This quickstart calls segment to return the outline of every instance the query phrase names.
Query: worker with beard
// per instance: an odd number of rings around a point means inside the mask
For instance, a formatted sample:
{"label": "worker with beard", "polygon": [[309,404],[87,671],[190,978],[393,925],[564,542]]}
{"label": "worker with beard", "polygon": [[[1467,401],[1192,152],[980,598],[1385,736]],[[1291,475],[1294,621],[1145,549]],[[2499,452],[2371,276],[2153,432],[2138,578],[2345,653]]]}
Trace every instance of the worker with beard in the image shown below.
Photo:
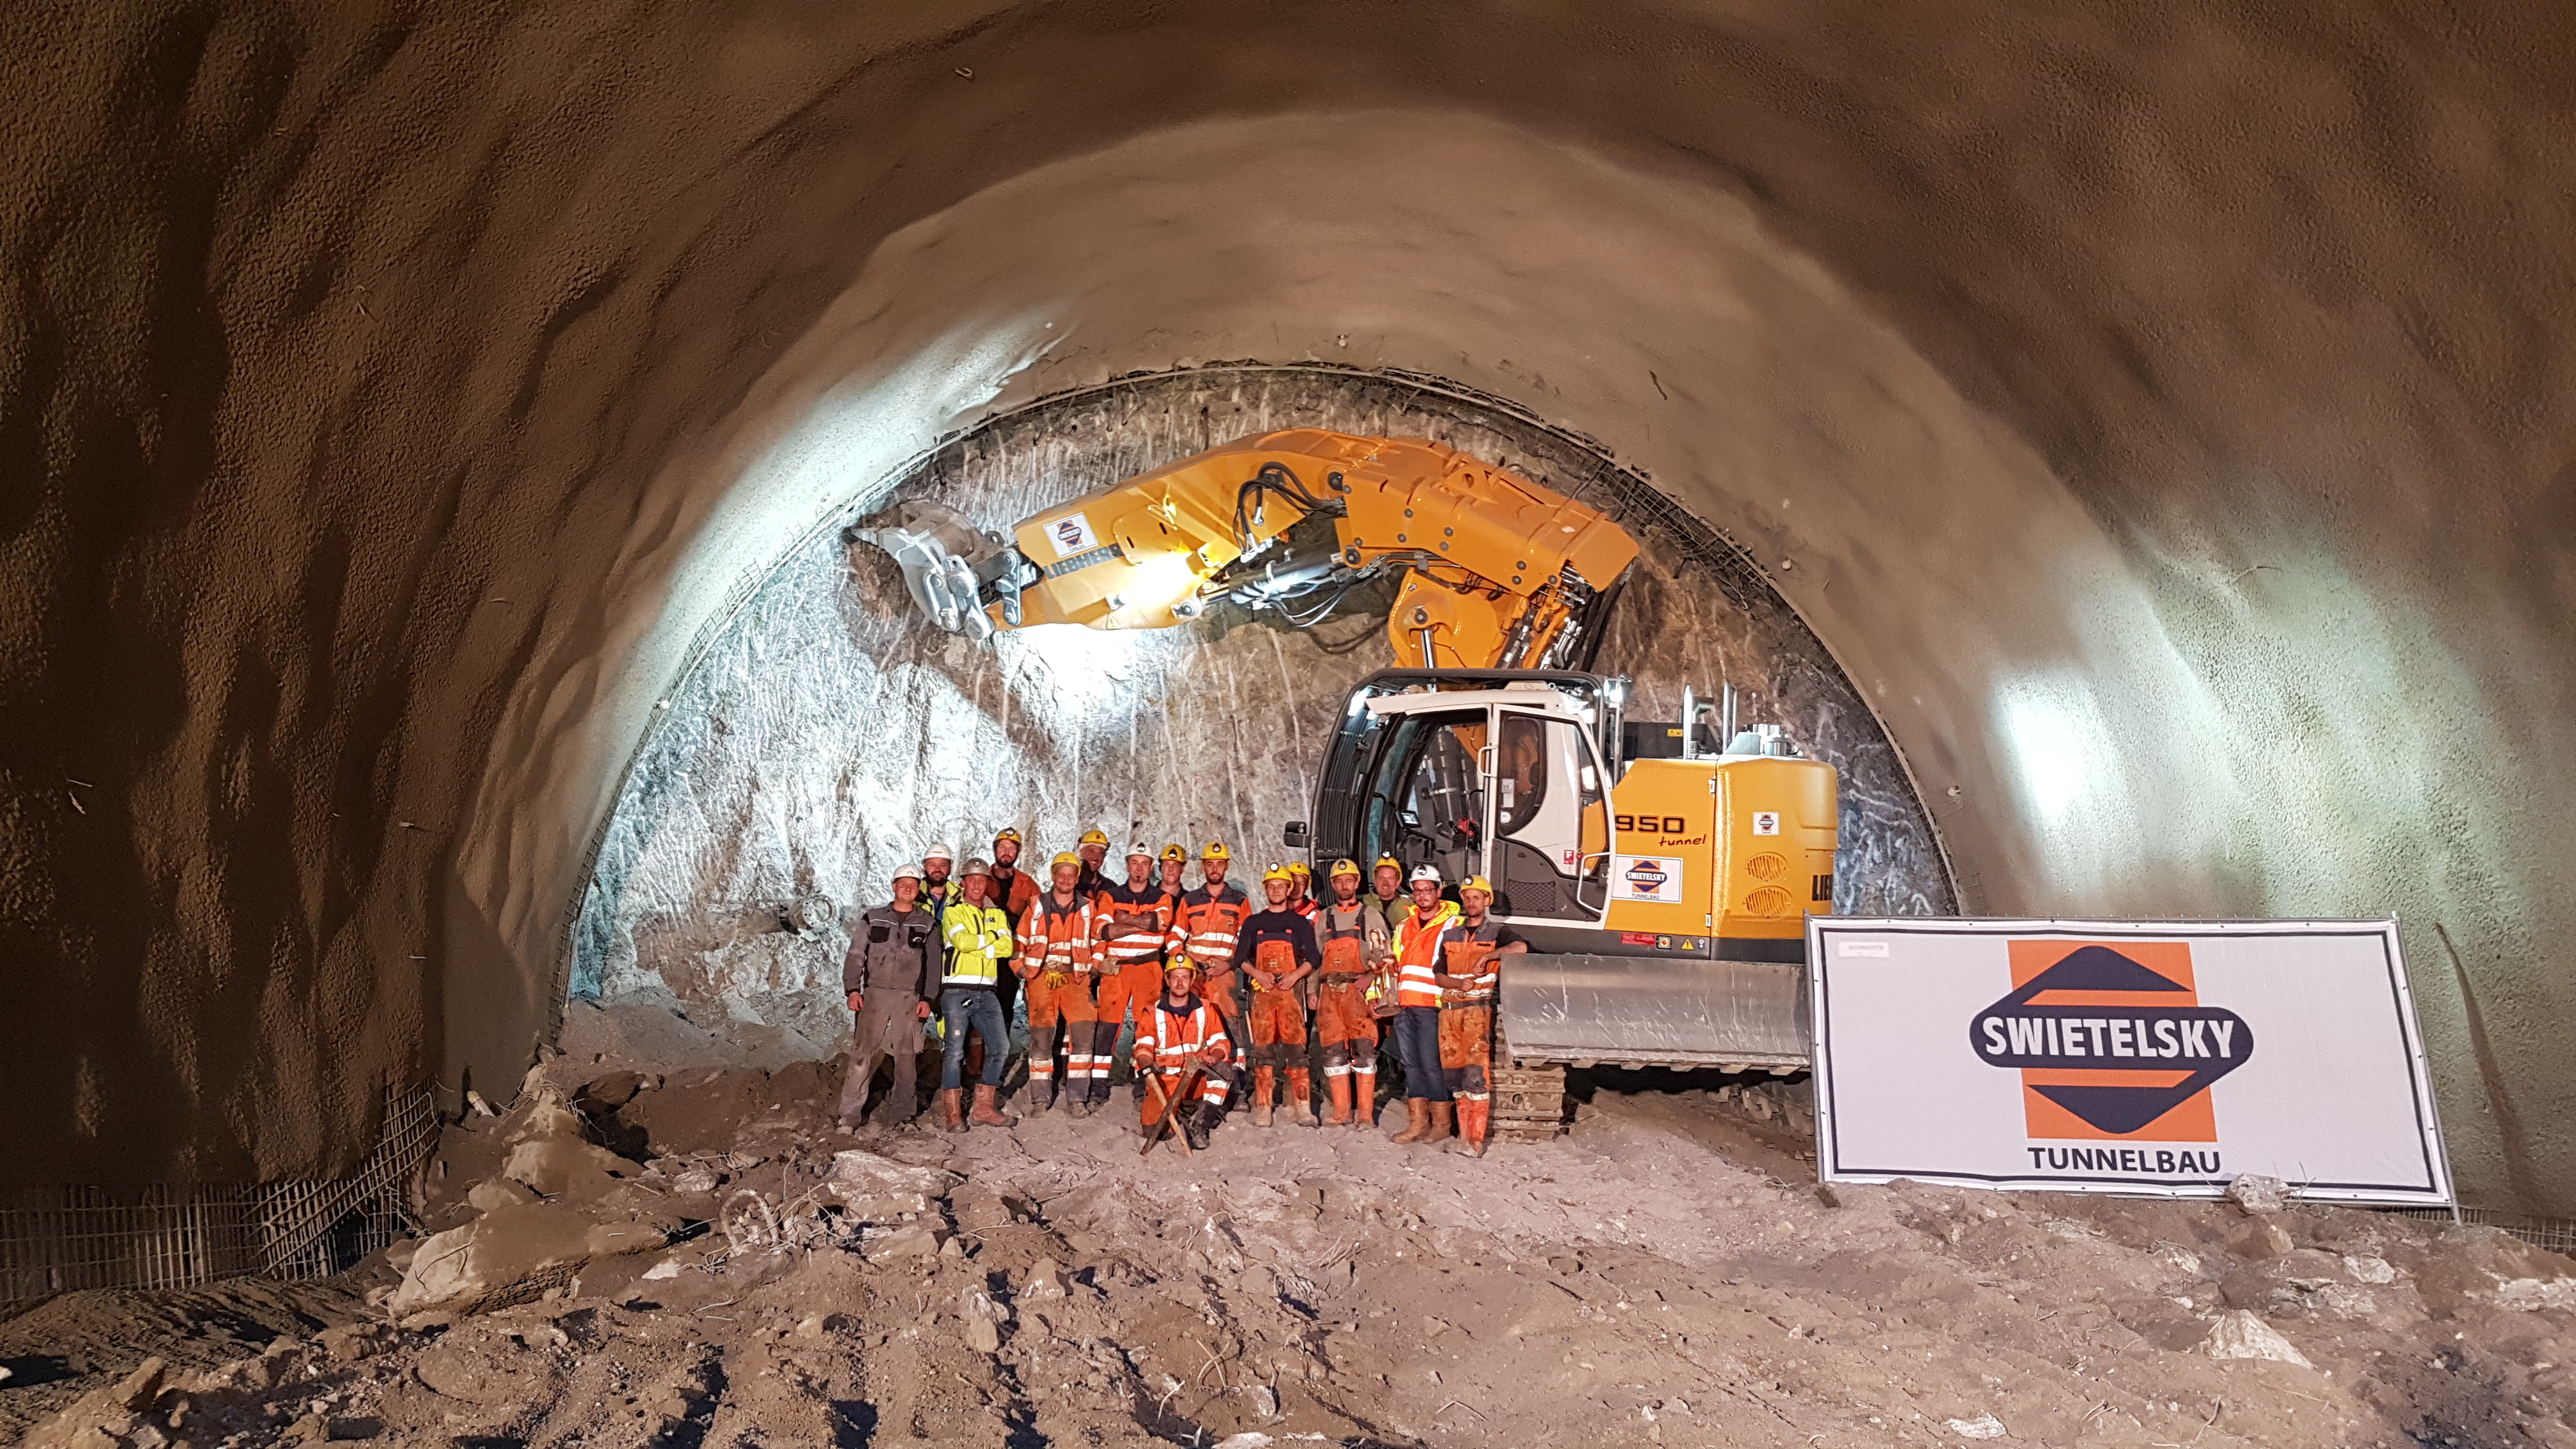
{"label": "worker with beard", "polygon": [[1316,992],[1315,1029],[1320,1042],[1331,1111],[1324,1125],[1352,1125],[1373,1127],[1379,1042],[1378,1003],[1391,999],[1393,984],[1383,976],[1391,935],[1382,918],[1361,901],[1359,867],[1351,860],[1334,862],[1326,878],[1331,895],[1311,921],[1322,957]]}
{"label": "worker with beard", "polygon": [[1253,912],[1246,894],[1225,882],[1231,852],[1223,842],[1210,842],[1201,853],[1202,887],[1183,893],[1177,903],[1165,954],[1167,963],[1187,957],[1198,965],[1197,991],[1223,1014],[1228,1036],[1239,1054],[1248,1039],[1236,999],[1234,957],[1244,919]]}
{"label": "worker with beard", "polygon": [[939,916],[921,901],[922,872],[909,864],[894,871],[892,904],[864,912],[854,929],[842,973],[847,1002],[856,1017],[852,1061],[841,1091],[838,1115],[841,1126],[855,1130],[863,1120],[873,1075],[881,1061],[891,1065],[891,1089],[887,1104],[887,1121],[900,1127],[918,1113],[917,1070],[923,1033],[944,960]]}
{"label": "worker with beard", "polygon": [[1127,857],[1128,882],[1102,890],[1094,897],[1094,913],[1101,939],[1101,964],[1093,1035],[1096,1075],[1089,1090],[1094,1106],[1107,1102],[1109,1089],[1105,1066],[1114,1059],[1119,1033],[1131,1012],[1142,1032],[1145,1018],[1164,989],[1163,958],[1174,902],[1156,878],[1154,853],[1148,845],[1132,844]]}
{"label": "worker with beard", "polygon": [[[1139,1023],[1131,1062],[1140,1081],[1154,1080],[1161,1092],[1147,1092],[1140,1113],[1141,1132],[1152,1138],[1167,1113],[1176,1117],[1186,1140],[1193,1149],[1205,1149],[1211,1128],[1222,1118],[1226,1098],[1236,1078],[1232,1044],[1224,1029],[1222,1014],[1199,993],[1199,971],[1188,957],[1175,957],[1165,966],[1165,990]],[[1183,1087],[1194,1065],[1204,1073],[1198,1090],[1182,1101],[1171,1100]]]}
{"label": "worker with beard", "polygon": [[1096,828],[1086,831],[1079,839],[1076,852],[1080,865],[1076,888],[1087,898],[1113,885],[1103,869],[1110,844],[1108,834]]}
{"label": "worker with beard", "polygon": [[1311,868],[1306,862],[1296,861],[1287,866],[1291,876],[1291,891],[1287,906],[1301,916],[1311,920],[1320,906],[1312,894]]}
{"label": "worker with beard", "polygon": [[[1042,888],[1036,877],[1016,867],[1023,850],[1023,837],[1016,828],[1004,827],[994,838],[989,903],[1003,910],[1012,922],[1018,922]],[[1002,972],[997,983],[997,997],[1006,1027],[1004,1040],[1026,1040],[1025,1004],[1021,1000],[1020,980],[1016,972]],[[966,1069],[970,1075],[981,1073],[983,1045],[980,1037],[970,1046]],[[1008,1076],[1009,1062],[1006,1053],[1004,1076]]]}
{"label": "worker with beard", "polygon": [[1027,996],[1029,1024],[1029,1080],[1027,1097],[1032,1112],[1043,1112],[1056,1102],[1055,1045],[1059,1023],[1063,1027],[1067,1058],[1065,1101],[1067,1114],[1078,1118],[1090,1115],[1089,1083],[1094,1071],[1093,1023],[1096,1010],[1093,980],[1097,962],[1097,939],[1092,898],[1077,891],[1082,862],[1072,853],[1062,853],[1051,863],[1052,889],[1036,898],[1020,919],[1016,964]]}
{"label": "worker with beard", "polygon": [[1433,978],[1440,991],[1436,1048],[1444,1087],[1454,1100],[1458,1138],[1446,1147],[1482,1157],[1490,1126],[1490,1072],[1495,1002],[1502,956],[1526,953],[1527,945],[1515,930],[1489,916],[1494,891],[1488,878],[1474,875],[1459,886],[1460,920],[1442,941],[1440,965]]}
{"label": "worker with beard", "polygon": [[942,911],[964,898],[960,884],[951,878],[955,860],[951,850],[946,844],[936,844],[925,853],[922,863],[923,874],[922,897],[933,911]]}
{"label": "worker with beard", "polygon": [[1283,1067],[1288,1078],[1290,1114],[1297,1125],[1314,1126],[1304,983],[1321,961],[1311,923],[1295,909],[1293,872],[1275,864],[1262,877],[1268,907],[1244,920],[1233,963],[1246,972],[1252,989],[1249,1017],[1253,1124],[1271,1126],[1275,1081]]}
{"label": "worker with beard", "polygon": [[1442,875],[1436,867],[1426,864],[1416,868],[1411,879],[1412,905],[1394,931],[1390,945],[1397,962],[1398,1012],[1395,1029],[1405,1086],[1408,1126],[1390,1140],[1406,1146],[1450,1134],[1455,1102],[1440,1066],[1439,1027],[1442,990],[1437,979],[1444,959],[1443,946],[1459,920],[1459,907],[1441,897]]}
{"label": "worker with beard", "polygon": [[1380,922],[1390,937],[1397,926],[1409,912],[1412,904],[1406,893],[1403,866],[1393,855],[1383,855],[1374,864],[1370,891],[1362,897],[1362,903]]}

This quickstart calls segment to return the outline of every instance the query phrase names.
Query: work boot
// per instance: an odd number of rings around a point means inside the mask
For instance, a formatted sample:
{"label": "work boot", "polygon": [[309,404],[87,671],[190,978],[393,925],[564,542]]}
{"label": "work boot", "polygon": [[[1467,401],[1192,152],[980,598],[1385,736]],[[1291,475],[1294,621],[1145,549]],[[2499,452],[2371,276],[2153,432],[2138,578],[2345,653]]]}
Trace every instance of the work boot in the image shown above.
{"label": "work boot", "polygon": [[1180,1127],[1185,1140],[1194,1151],[1207,1149],[1211,1129],[1222,1118],[1222,1109],[1218,1105],[1202,1103],[1196,1110],[1180,1109]]}
{"label": "work boot", "polygon": [[1084,1085],[1078,1084],[1068,1090],[1066,1095],[1065,1110],[1068,1116],[1077,1119],[1087,1118],[1091,1114],[1092,1104]]}
{"label": "work boot", "polygon": [[1318,1120],[1312,1104],[1312,1084],[1310,1070],[1292,1068],[1288,1071],[1291,1119],[1295,1125],[1311,1128],[1318,1126]]}
{"label": "work boot", "polygon": [[1405,1100],[1408,1117],[1408,1128],[1404,1131],[1393,1135],[1390,1140],[1398,1144],[1410,1145],[1423,1141],[1430,1135],[1431,1105],[1427,1099],[1408,1096]]}
{"label": "work boot", "polygon": [[1354,1101],[1354,1124],[1361,1128],[1373,1128],[1376,1124],[1376,1100],[1375,1095],[1376,1075],[1373,1070],[1355,1070],[1352,1075],[1351,1089]]}
{"label": "work boot", "polygon": [[1266,1128],[1272,1125],[1274,1107],[1275,1069],[1268,1067],[1258,1067],[1253,1070],[1253,1092],[1252,1105],[1253,1125]]}
{"label": "work boot", "polygon": [[975,1089],[973,1110],[969,1120],[975,1125],[982,1126],[1005,1127],[1012,1125],[1012,1119],[1001,1113],[996,1104],[997,1087],[990,1085],[978,1084]]}
{"label": "work boot", "polygon": [[1445,1145],[1445,1149],[1480,1158],[1484,1155],[1490,1124],[1490,1101],[1462,1100],[1456,1104],[1460,1136]]}
{"label": "work boot", "polygon": [[1054,1105],[1057,1091],[1052,1077],[1040,1077],[1032,1075],[1024,1096],[1027,1114],[1033,1116],[1044,1113]]}
{"label": "work boot", "polygon": [[961,1108],[962,1089],[943,1089],[937,1094],[936,1105],[940,1130],[955,1133],[966,1131]]}
{"label": "work boot", "polygon": [[1331,1100],[1331,1110],[1325,1125],[1341,1126],[1348,1125],[1352,1120],[1352,1104],[1351,1083],[1348,1075],[1334,1075],[1327,1078],[1328,1093]]}
{"label": "work boot", "polygon": [[1456,1101],[1444,1102],[1435,1101],[1427,1104],[1432,1118],[1430,1129],[1422,1140],[1427,1141],[1442,1141],[1452,1136],[1455,1129]]}

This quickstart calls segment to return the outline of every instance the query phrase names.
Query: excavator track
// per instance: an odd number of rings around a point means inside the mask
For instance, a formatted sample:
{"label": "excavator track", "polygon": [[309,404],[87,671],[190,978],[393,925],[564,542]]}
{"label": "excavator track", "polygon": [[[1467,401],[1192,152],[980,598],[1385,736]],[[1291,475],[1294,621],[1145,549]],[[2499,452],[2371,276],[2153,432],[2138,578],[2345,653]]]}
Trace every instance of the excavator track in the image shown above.
{"label": "excavator track", "polygon": [[1564,1133],[1569,1110],[1566,1095],[1567,1069],[1562,1065],[1538,1063],[1522,1064],[1511,1057],[1509,1045],[1498,1022],[1489,1077],[1492,1110],[1490,1132],[1495,1140],[1534,1142],[1552,1140]]}

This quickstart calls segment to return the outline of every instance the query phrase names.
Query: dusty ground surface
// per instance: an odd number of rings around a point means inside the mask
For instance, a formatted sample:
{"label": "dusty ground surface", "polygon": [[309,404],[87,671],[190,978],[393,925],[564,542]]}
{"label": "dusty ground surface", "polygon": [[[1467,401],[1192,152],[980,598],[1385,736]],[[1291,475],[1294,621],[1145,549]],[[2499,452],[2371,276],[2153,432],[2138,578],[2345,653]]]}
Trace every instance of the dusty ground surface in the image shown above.
{"label": "dusty ground surface", "polygon": [[[0,1388],[1,1427],[70,1406],[29,1441],[263,1444],[337,1436],[424,1445],[1081,1444],[1333,1441],[1344,1444],[2039,1444],[2576,1445],[2576,1266],[2491,1231],[2350,1210],[2157,1204],[1900,1187],[1818,1191],[1799,1140],[1705,1089],[1596,1090],[1566,1138],[1469,1157],[1393,1144],[1379,1131],[1221,1126],[1205,1154],[1139,1153],[1129,1108],[949,1136],[912,1127],[835,1128],[833,1066],[699,1068],[633,1076],[564,1057],[541,1069],[516,1108],[449,1132],[425,1204],[435,1234],[332,1284],[163,1296],[74,1295],[0,1326],[0,1357],[60,1359],[54,1383]],[[2245,1331],[2246,1310],[2306,1362],[2223,1358],[2208,1346]],[[540,1263],[556,1287],[513,1307],[491,1291]],[[544,1249],[548,1213],[585,1224],[593,1246]],[[440,1280],[439,1254],[484,1274]]]}

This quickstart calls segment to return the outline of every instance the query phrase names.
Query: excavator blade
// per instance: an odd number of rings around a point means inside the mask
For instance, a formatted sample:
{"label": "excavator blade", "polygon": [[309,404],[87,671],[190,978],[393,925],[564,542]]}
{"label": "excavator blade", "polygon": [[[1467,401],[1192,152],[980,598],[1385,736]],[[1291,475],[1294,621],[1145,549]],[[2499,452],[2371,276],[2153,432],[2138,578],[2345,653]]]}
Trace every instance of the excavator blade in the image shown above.
{"label": "excavator blade", "polygon": [[1811,1057],[1810,1011],[1801,967],[1789,964],[1533,953],[1504,959],[1499,996],[1500,1025],[1513,1057],[1520,1062],[1598,1063],[1785,1072],[1806,1068]]}
{"label": "excavator blade", "polygon": [[908,591],[923,614],[943,630],[981,640],[996,632],[992,620],[977,604],[977,580],[973,560],[994,549],[957,510],[938,503],[914,499],[901,506],[898,524],[850,530],[849,537],[887,551],[903,571]]}

